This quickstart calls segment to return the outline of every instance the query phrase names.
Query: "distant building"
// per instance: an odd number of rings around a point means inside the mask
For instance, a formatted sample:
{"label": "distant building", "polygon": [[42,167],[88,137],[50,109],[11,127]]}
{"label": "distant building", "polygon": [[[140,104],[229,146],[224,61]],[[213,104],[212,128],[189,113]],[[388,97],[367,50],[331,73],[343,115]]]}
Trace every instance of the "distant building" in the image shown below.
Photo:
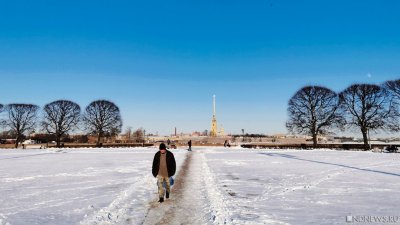
{"label": "distant building", "polygon": [[195,131],[193,132],[192,132],[191,136],[201,136],[201,132]]}
{"label": "distant building", "polygon": [[220,136],[225,136],[224,128],[221,126],[221,128],[218,134]]}

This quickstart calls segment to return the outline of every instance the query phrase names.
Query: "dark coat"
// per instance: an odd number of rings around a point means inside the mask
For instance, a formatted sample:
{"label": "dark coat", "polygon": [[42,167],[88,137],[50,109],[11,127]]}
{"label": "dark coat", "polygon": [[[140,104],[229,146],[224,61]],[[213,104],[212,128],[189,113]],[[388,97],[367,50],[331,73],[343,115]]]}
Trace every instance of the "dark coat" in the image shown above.
{"label": "dark coat", "polygon": [[[166,161],[167,165],[168,175],[170,177],[174,175],[176,171],[176,164],[175,159],[173,153],[167,150],[166,151]],[[160,161],[161,152],[159,150],[155,155],[153,160],[152,173],[155,178],[157,176],[159,171]]]}

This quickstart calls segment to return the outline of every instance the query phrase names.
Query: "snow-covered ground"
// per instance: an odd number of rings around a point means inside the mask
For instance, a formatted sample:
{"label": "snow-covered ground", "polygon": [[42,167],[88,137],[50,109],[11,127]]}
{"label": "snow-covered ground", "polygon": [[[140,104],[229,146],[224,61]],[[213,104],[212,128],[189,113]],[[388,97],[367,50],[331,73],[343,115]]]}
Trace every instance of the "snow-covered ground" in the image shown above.
{"label": "snow-covered ground", "polygon": [[281,223],[296,224],[344,224],[346,216],[399,216],[400,198],[400,155],[396,154],[344,151],[329,151],[317,150],[313,151],[283,150],[254,151],[250,150],[220,150],[214,149],[206,153],[208,164],[218,181],[218,188],[224,192],[225,201],[234,224],[277,224]]}
{"label": "snow-covered ground", "polygon": [[400,154],[323,150],[254,150],[237,148],[197,147],[191,152],[182,149],[172,150],[177,159],[178,171],[170,199],[161,204],[157,203],[157,191],[155,180],[151,174],[151,163],[157,148],[51,150],[0,150],[0,225],[51,224],[229,224],[346,224],[346,216],[399,216],[400,188]]}
{"label": "snow-covered ground", "polygon": [[[8,223],[12,225],[25,225],[30,224],[47,225],[63,224],[67,225],[76,224],[107,224],[111,221],[115,224],[121,223],[127,219],[131,221],[142,221],[149,206],[149,201],[156,198],[156,183],[151,173],[152,161],[157,148],[132,148],[130,149],[92,149],[66,150],[0,150],[0,225]],[[187,152],[183,150],[174,150],[175,155],[179,169]]]}

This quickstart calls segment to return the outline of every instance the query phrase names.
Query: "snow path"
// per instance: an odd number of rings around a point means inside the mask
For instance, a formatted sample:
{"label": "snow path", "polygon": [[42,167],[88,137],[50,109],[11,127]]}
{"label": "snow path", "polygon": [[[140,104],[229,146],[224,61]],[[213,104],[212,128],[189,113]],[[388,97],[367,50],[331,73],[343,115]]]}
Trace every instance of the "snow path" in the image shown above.
{"label": "snow path", "polygon": [[[133,197],[136,196],[141,196],[146,195],[146,191],[138,189],[137,187],[142,187],[149,184],[149,183],[153,183],[153,179],[150,175],[143,178],[137,178],[136,182],[129,186],[129,188],[124,191],[107,207],[101,209],[93,215],[80,222],[80,225],[93,225],[126,224],[131,224],[135,221],[141,221],[140,215],[143,215],[145,211],[145,208],[141,207],[140,199]],[[137,211],[143,211],[141,214]],[[131,216],[136,214],[136,217]]]}
{"label": "snow path", "polygon": [[[94,214],[86,218],[78,224],[83,225],[121,225],[140,224],[146,214],[150,205],[148,201],[154,198],[155,194],[154,190],[156,189],[156,181],[149,171],[144,175],[135,177],[133,181],[128,188],[121,192],[111,204],[99,210]],[[187,154],[185,150],[181,152],[175,152],[177,161],[177,171],[182,171],[182,162],[186,157],[179,156],[176,154]]]}
{"label": "snow path", "polygon": [[222,196],[216,186],[214,178],[212,177],[203,152],[199,150],[194,150],[188,154],[180,172],[176,178],[176,182],[171,191],[171,197],[163,203],[158,203],[156,198],[154,201],[145,218],[143,224],[231,224],[229,215]]}

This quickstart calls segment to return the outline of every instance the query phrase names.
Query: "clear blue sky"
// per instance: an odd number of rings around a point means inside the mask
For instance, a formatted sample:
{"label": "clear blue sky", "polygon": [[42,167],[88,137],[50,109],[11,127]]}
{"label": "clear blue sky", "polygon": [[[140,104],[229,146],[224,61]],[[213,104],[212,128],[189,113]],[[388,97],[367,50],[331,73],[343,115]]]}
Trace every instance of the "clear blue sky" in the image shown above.
{"label": "clear blue sky", "polygon": [[121,109],[124,126],[141,127],[152,133],[171,134],[175,126],[182,132],[210,130],[212,114],[212,94],[217,95],[217,121],[224,126],[227,133],[240,133],[242,128],[248,133],[285,133],[287,100],[302,86],[312,84],[324,85],[338,92],[355,82],[381,83],[387,80],[400,78],[400,1],[286,1],[282,0],[246,1],[221,0],[217,1],[76,1],[0,1],[0,103],[33,103],[41,106],[54,100],[67,99],[77,102],[84,109],[92,100],[107,99],[114,101]]}

